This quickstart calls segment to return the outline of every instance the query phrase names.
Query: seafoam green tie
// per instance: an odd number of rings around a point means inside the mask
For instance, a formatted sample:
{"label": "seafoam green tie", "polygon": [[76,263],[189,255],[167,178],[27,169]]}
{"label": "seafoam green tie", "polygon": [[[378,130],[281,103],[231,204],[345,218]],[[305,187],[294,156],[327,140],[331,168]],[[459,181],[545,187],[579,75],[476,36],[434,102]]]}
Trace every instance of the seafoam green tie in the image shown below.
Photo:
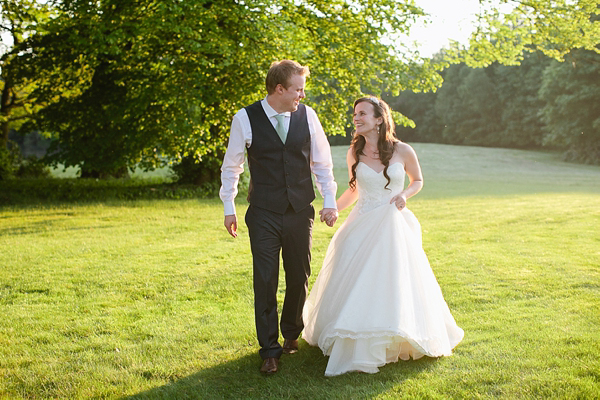
{"label": "seafoam green tie", "polygon": [[284,144],[286,141],[287,133],[284,124],[284,120],[285,116],[282,114],[279,114],[275,115],[276,121],[277,119],[276,131]]}

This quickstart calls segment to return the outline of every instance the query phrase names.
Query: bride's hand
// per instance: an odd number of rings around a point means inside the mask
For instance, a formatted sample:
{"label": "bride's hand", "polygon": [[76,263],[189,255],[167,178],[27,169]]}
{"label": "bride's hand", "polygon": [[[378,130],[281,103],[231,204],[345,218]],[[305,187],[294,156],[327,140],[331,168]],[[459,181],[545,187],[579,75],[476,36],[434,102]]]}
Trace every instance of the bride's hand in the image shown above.
{"label": "bride's hand", "polygon": [[400,211],[406,207],[406,198],[404,195],[400,194],[393,196],[390,202],[391,205],[393,202]]}
{"label": "bride's hand", "polygon": [[335,223],[339,215],[336,209],[330,208],[325,208],[319,211],[320,217],[320,221],[322,222],[326,222],[326,224],[330,227],[332,227]]}

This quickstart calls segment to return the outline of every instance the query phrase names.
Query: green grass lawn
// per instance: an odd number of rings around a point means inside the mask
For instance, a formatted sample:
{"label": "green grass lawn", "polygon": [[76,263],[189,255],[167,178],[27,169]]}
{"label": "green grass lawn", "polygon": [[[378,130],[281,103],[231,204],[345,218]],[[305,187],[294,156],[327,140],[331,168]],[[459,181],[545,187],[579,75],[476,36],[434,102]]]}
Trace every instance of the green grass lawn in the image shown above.
{"label": "green grass lawn", "polygon": [[[223,226],[220,200],[166,200],[9,207],[0,208],[0,398],[297,398],[600,398],[600,167],[564,163],[550,153],[415,143],[425,177],[425,188],[407,204],[422,223],[424,247],[455,319],[466,335],[452,357],[403,362],[387,365],[376,375],[352,373],[330,379],[323,376],[327,358],[301,340],[299,354],[282,357],[280,372],[272,377],[261,376],[253,318],[251,259],[246,227],[242,222],[238,239],[229,238]],[[334,230],[317,222],[314,233],[312,286]],[[346,185],[345,148],[333,148],[340,193]],[[246,205],[238,201],[238,213],[242,220]]]}

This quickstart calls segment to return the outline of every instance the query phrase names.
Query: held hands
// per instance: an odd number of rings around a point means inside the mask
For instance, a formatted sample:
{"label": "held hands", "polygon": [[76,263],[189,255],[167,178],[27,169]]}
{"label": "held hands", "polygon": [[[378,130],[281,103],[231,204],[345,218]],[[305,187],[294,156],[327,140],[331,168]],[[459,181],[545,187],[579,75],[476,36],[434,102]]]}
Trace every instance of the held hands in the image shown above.
{"label": "held hands", "polygon": [[[335,223],[339,215],[336,209],[330,208],[325,208],[319,211],[320,217],[320,221],[325,222],[328,226],[332,227]],[[234,213],[233,215],[226,215],[224,221],[224,225],[227,230],[232,237],[237,238],[237,217]]]}
{"label": "held hands", "polygon": [[402,211],[406,206],[406,197],[401,193],[397,195],[396,195],[391,199],[390,204],[394,203],[398,209],[398,210]]}
{"label": "held hands", "polygon": [[232,237],[236,238],[237,236],[237,218],[236,214],[232,214],[234,215],[226,215],[225,217],[224,224],[227,230]]}
{"label": "held hands", "polygon": [[323,209],[319,211],[320,217],[320,221],[322,222],[326,222],[326,223],[329,227],[333,227],[339,215],[337,209],[333,208],[323,208]]}

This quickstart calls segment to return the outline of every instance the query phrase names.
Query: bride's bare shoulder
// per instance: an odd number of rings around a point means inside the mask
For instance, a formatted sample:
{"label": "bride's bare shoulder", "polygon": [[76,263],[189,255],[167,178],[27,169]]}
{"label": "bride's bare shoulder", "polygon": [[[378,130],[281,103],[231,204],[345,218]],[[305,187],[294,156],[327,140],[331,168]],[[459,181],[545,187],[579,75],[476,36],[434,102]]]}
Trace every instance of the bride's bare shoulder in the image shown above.
{"label": "bride's bare shoulder", "polygon": [[397,141],[394,146],[395,146],[395,151],[402,157],[410,156],[415,155],[415,151],[414,150],[410,145],[406,143],[401,141]]}

